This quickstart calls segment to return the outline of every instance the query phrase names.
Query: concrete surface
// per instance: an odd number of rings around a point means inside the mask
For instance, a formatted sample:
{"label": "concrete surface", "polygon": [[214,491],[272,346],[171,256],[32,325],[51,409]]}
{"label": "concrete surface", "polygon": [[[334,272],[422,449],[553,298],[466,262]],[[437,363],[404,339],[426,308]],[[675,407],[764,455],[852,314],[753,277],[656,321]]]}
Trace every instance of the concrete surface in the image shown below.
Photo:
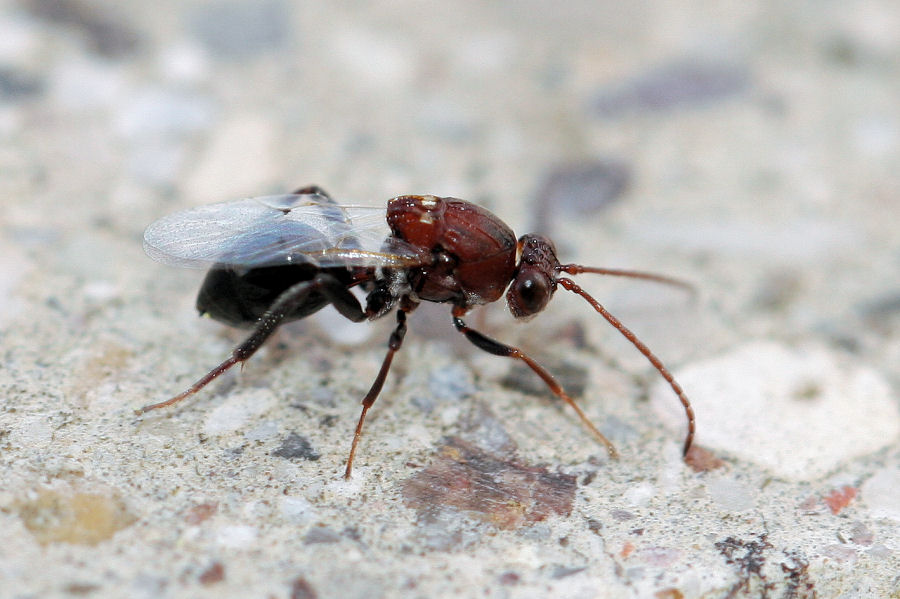
{"label": "concrete surface", "polygon": [[[900,455],[897,387],[900,382],[900,6],[888,0],[840,2],[622,2],[506,3],[211,1],[136,3],[24,0],[3,2],[0,22],[0,597],[826,597],[887,597],[900,595]],[[697,411],[698,447],[688,465],[679,458],[685,420],[675,396],[645,360],[580,299],[560,291],[544,315],[517,325],[499,304],[470,319],[490,334],[521,346],[554,371],[622,454],[616,462],[532,374],[507,360],[470,350],[452,329],[447,306],[426,306],[412,315],[407,343],[367,424],[352,480],[341,479],[360,399],[378,370],[391,322],[352,326],[330,313],[286,328],[245,366],[178,407],[136,418],[133,409],[179,392],[227,355],[242,334],[196,316],[192,303],[202,273],[156,265],[141,250],[142,229],[159,216],[196,205],[320,184],[341,200],[377,204],[404,192],[452,195],[487,205],[521,234],[533,228],[554,234],[564,261],[658,271],[694,281],[698,297],[647,283],[582,275],[580,282],[647,342],[682,382]]]}

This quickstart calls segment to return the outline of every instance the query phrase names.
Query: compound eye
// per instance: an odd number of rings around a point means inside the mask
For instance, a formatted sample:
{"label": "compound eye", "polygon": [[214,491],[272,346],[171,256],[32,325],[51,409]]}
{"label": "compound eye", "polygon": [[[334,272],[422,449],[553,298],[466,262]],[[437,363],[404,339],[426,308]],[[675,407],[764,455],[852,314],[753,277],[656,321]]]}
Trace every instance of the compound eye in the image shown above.
{"label": "compound eye", "polygon": [[508,303],[513,316],[519,318],[531,316],[541,311],[547,304],[553,291],[549,280],[539,272],[517,277],[507,294]]}

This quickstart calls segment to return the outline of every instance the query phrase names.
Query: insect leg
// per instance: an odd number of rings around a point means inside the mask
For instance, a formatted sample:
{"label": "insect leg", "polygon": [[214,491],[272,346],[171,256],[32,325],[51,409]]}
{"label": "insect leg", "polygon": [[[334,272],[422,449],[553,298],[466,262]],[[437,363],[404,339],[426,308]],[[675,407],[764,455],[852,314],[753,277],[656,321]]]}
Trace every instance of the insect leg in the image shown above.
{"label": "insect leg", "polygon": [[[692,446],[695,433],[695,416],[691,403],[680,385],[664,365],[642,341],[630,330],[596,300],[573,281],[563,277],[559,277],[556,282],[564,288],[581,296],[615,328],[635,346],[650,362],[668,383],[682,404],[686,415],[688,432],[682,450],[683,456],[687,456]],[[653,275],[642,276],[645,274],[640,272],[642,278],[648,278],[678,285],[689,285],[673,279],[668,280],[664,277]],[[566,272],[601,272],[601,269],[588,269],[573,264],[572,268],[581,270],[570,271],[568,265],[562,269]]]}
{"label": "insect leg", "polygon": [[295,284],[283,292],[259,321],[250,336],[233,350],[229,358],[214,368],[182,393],[162,402],[144,406],[135,412],[139,415],[154,409],[170,406],[194,394],[233,366],[249,359],[280,325],[286,316],[305,302],[311,292],[319,292],[331,301],[342,315],[356,323],[367,318],[358,301],[342,282],[330,274],[321,273],[312,279]]}
{"label": "insect leg", "polygon": [[565,391],[560,383],[545,369],[518,348],[501,343],[469,327],[461,318],[466,312],[465,308],[455,307],[453,311],[453,320],[455,328],[478,348],[495,355],[514,358],[521,360],[543,380],[554,394],[560,398],[573,408],[583,423],[606,447],[610,457],[617,458],[618,454],[612,443],[598,430],[574,401]]}
{"label": "insect leg", "polygon": [[349,479],[351,474],[353,461],[361,435],[362,428],[367,412],[374,403],[381,391],[392,362],[394,354],[400,349],[407,330],[406,321],[406,314],[414,308],[415,304],[411,306],[401,305],[397,312],[397,325],[389,339],[387,352],[377,376],[370,389],[362,401],[362,410],[355,431],[344,476],[345,479]]}

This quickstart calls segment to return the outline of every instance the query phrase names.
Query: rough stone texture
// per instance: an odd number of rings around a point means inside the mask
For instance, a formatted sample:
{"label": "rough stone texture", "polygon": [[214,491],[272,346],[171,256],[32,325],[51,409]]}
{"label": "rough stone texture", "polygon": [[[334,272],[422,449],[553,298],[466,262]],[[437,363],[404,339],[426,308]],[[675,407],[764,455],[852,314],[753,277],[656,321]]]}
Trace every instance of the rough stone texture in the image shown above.
{"label": "rough stone texture", "polygon": [[[855,0],[839,3],[706,3],[569,1],[560,3],[306,3],[234,0],[138,3],[25,0],[0,4],[0,579],[1,597],[624,597],[882,597],[896,594],[900,557],[900,445],[898,441],[900,205],[900,6],[892,0]],[[582,275],[580,282],[652,347],[694,398],[700,447],[684,462],[679,454],[685,418],[676,399],[643,357],[583,301],[561,290],[544,315],[517,326],[499,305],[471,315],[469,323],[567,371],[579,404],[622,454],[612,462],[568,408],[524,380],[534,374],[472,349],[453,329],[446,306],[424,306],[410,316],[410,334],[365,429],[352,479],[341,478],[361,400],[379,369],[391,322],[355,325],[326,314],[285,328],[253,359],[180,406],[138,417],[133,410],[179,392],[226,356],[243,334],[197,317],[192,303],[201,275],[150,262],[141,249],[141,232],[153,219],[189,206],[285,191],[316,182],[342,201],[378,204],[397,194],[430,193],[467,198],[493,209],[521,235],[527,227],[552,231],[563,261],[658,271],[693,281],[697,296],[644,282]],[[565,165],[578,165],[584,179],[560,181]]]}
{"label": "rough stone texture", "polygon": [[[875,453],[896,444],[900,433],[900,411],[889,383],[875,369],[839,359],[839,352],[807,347],[792,350],[771,342],[755,342],[743,345],[728,353],[705,361],[698,361],[676,372],[678,381],[690,390],[700,436],[698,441],[701,445],[757,464],[779,477],[799,481],[819,479],[838,468],[841,463]],[[683,419],[679,404],[671,400],[669,386],[662,384],[654,389],[654,400],[669,411],[673,422]]]}

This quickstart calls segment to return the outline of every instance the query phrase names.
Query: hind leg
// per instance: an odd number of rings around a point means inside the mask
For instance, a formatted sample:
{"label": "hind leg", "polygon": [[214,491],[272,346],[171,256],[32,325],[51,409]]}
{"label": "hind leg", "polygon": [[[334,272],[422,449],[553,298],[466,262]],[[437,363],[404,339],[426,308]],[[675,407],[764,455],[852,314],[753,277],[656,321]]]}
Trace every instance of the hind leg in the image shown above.
{"label": "hind leg", "polygon": [[182,393],[162,402],[146,405],[135,412],[140,415],[152,410],[173,405],[197,392],[233,366],[249,359],[283,322],[285,318],[305,302],[311,293],[316,292],[328,299],[343,316],[355,322],[360,322],[368,316],[355,297],[340,280],[330,274],[320,273],[310,280],[297,283],[283,292],[259,321],[249,337],[232,351],[232,355],[205,375]]}

